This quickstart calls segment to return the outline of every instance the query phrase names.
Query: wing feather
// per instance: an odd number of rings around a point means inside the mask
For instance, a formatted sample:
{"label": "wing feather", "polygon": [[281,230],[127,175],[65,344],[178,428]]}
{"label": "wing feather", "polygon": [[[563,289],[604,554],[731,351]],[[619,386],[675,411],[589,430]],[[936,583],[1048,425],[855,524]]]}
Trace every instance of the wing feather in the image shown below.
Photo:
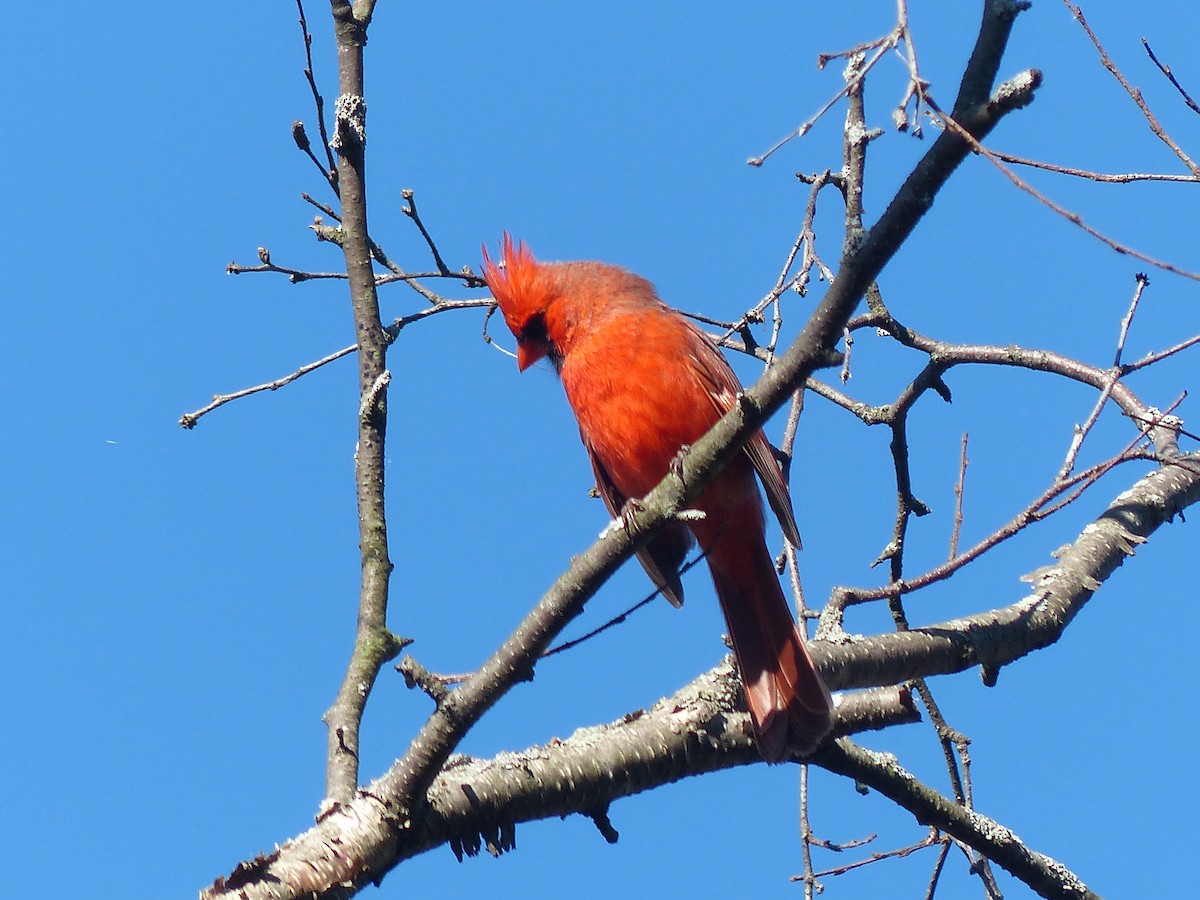
{"label": "wing feather", "polygon": [[[673,606],[680,607],[683,602],[683,589],[679,573],[679,569],[692,543],[690,532],[680,524],[667,526],[658,537],[637,551],[637,558],[656,587]],[[593,469],[597,488],[610,514],[615,518],[619,517],[627,500],[613,482],[585,435],[581,435]]]}
{"label": "wing feather", "polygon": [[[750,460],[765,490],[768,503],[778,520],[785,538],[796,548],[801,548],[801,541],[790,498],[790,494],[774,450],[763,432],[759,429],[742,448]],[[741,387],[732,368],[711,339],[697,328],[691,329],[699,339],[695,345],[695,371],[707,384],[709,396],[722,416],[732,408]]]}

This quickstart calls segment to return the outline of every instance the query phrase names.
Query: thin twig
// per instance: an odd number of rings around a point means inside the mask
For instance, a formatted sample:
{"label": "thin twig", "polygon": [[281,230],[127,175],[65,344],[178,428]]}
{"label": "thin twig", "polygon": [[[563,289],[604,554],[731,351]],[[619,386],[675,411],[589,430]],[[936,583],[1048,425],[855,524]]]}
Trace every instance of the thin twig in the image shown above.
{"label": "thin twig", "polygon": [[1200,281],[1200,273],[1183,269],[1165,261],[1161,261],[1119,242],[1087,224],[1079,214],[1071,212],[1042,193],[1023,180],[992,151],[985,147],[954,119],[942,110],[930,96],[926,95],[926,102],[947,129],[953,132],[969,144],[973,150],[986,158],[1004,174],[1016,186],[1065,219],[1118,253],[1130,256],[1155,267],[1195,281]]}
{"label": "thin twig", "polygon": [[[439,305],[448,301],[423,286],[417,284],[420,280],[447,277],[462,281],[467,288],[479,288],[485,286],[485,282],[478,276],[466,273],[426,271],[413,273],[405,272],[397,267],[396,271],[375,275],[375,285],[380,286],[392,283],[403,282],[414,285],[422,295],[434,305]],[[344,280],[348,277],[345,272],[314,272],[277,265],[268,261],[255,266],[248,266],[232,262],[227,265],[226,272],[231,275],[273,273],[286,275],[292,283],[302,283],[307,281],[325,279]],[[382,252],[378,246],[373,244],[372,257],[379,261],[375,251]]]}
{"label": "thin twig", "polygon": [[1133,363],[1126,364],[1123,368],[1125,374],[1147,367],[1190,348],[1200,342],[1200,335],[1196,335],[1174,345],[1166,350],[1150,353]]}
{"label": "thin twig", "polygon": [[944,866],[949,854],[950,846],[950,841],[941,841],[938,855],[931,873],[929,882],[924,896],[924,900],[934,900],[935,892],[940,880],[941,874],[944,870]]}
{"label": "thin twig", "polygon": [[1146,181],[1200,183],[1200,177],[1193,175],[1157,173],[1101,173],[1048,163],[993,150],[992,154],[998,159],[1011,164],[1040,169],[1102,183],[1118,183],[1122,184]]}
{"label": "thin twig", "polygon": [[245,266],[232,261],[227,265],[226,274],[233,275],[264,273],[274,273],[287,275],[292,284],[297,284],[312,280],[330,279],[339,280],[345,280],[348,276],[343,272],[317,272],[307,271],[276,265],[270,261],[269,252],[260,247],[259,252],[260,258],[265,260],[258,266]]}
{"label": "thin twig", "polygon": [[495,302],[491,297],[484,297],[459,300],[442,300],[436,304],[432,305],[395,319],[385,330],[394,341],[402,330],[408,326],[431,316],[459,310],[487,308],[489,317],[496,307]]}
{"label": "thin twig", "polygon": [[331,205],[320,202],[316,200],[306,192],[301,193],[301,199],[310,204],[339,223],[341,222],[341,216]]}
{"label": "thin twig", "polygon": [[[855,86],[854,82],[849,82],[840,90],[817,112],[793,131],[779,140],[761,155],[747,160],[747,164],[756,167],[761,167],[767,159],[789,142],[802,137]],[[898,40],[898,33],[894,30],[886,36],[844,53],[822,54],[818,61],[818,68],[823,67],[828,60],[876,48],[875,54],[866,62],[861,71],[864,77]]]}
{"label": "thin twig", "polygon": [[[1148,437],[1153,441],[1153,432],[1160,427],[1167,424],[1174,409],[1178,407],[1187,396],[1185,390],[1165,411],[1151,410],[1151,415],[1149,419],[1137,419],[1143,432],[1130,441],[1118,457],[1133,453],[1135,447]],[[1077,486],[1056,504],[1047,507],[1039,513],[1042,518],[1052,515],[1060,509],[1074,502],[1092,483],[1086,481]],[[1161,453],[1155,459],[1162,462]]]}
{"label": "thin twig", "polygon": [[962,853],[968,864],[968,869],[970,873],[978,875],[983,884],[986,900],[1003,900],[1003,894],[1000,890],[991,867],[988,857],[973,848],[960,839],[951,837],[951,845],[956,848]]}
{"label": "thin twig", "polygon": [[[741,334],[749,346],[753,342],[749,326],[763,321],[763,314],[768,306],[774,305],[777,315],[779,310],[778,301],[786,291],[792,290],[805,297],[812,269],[815,264],[827,282],[832,284],[834,278],[832,273],[817,255],[815,247],[816,239],[813,225],[816,213],[818,195],[825,186],[834,182],[834,177],[828,168],[824,172],[811,176],[798,176],[803,181],[811,185],[801,229],[787,256],[774,286],[755,306],[748,310],[734,323],[719,321],[697,314],[687,313],[689,317],[706,324],[724,329],[724,334],[713,338],[722,346],[735,334]],[[802,249],[803,254],[799,271],[789,278],[789,274],[797,255]],[[764,361],[769,362],[769,356]]]}
{"label": "thin twig", "polygon": [[814,844],[821,845],[815,839],[809,816],[810,782],[811,767],[806,763],[801,763],[800,768],[799,809],[799,821],[803,868],[802,879],[804,883],[805,900],[814,900],[815,892],[821,889],[816,877],[812,859],[812,848]]}
{"label": "thin twig", "polygon": [[[922,129],[920,124],[921,100],[928,84],[920,75],[916,52],[909,23],[907,0],[897,0],[897,29],[899,40],[905,46],[906,52],[901,54],[897,43],[896,52],[902,59],[909,71],[909,77],[904,96],[893,114],[893,122],[900,131],[909,131],[913,137],[922,138]],[[910,101],[915,101],[911,117],[907,116],[906,111]]]}
{"label": "thin twig", "polygon": [[1124,373],[1120,363],[1130,327],[1144,289],[1149,283],[1148,276],[1139,272],[1136,276],[1136,286],[1130,305],[1121,323],[1113,364],[1091,412],[1083,424],[1075,427],[1072,440],[1063,464],[1057,477],[1059,481],[1068,476],[1073,469],[1084,441],[1094,427],[1105,407],[1115,386]]}
{"label": "thin twig", "polygon": [[[572,649],[625,622],[630,615],[648,605],[662,593],[657,589],[616,616],[577,638],[564,641],[546,650],[539,657],[544,659]],[[680,569],[680,575],[687,572],[705,558],[703,553],[685,563]]]}
{"label": "thin twig", "polygon": [[[846,595],[843,605],[848,606],[910,593],[947,579],[962,567],[1015,535],[1035,522],[1048,517],[1066,504],[1049,505],[1056,499],[1080,486],[1090,486],[1118,465],[1136,460],[1161,461],[1156,453],[1128,450],[1092,466],[1062,481],[1055,481],[1007,523],[953,559],[931,569],[919,576],[867,589],[842,589],[837,593]],[[1077,500],[1078,492],[1070,497]]]}
{"label": "thin twig", "polygon": [[1088,24],[1080,8],[1069,0],[1064,0],[1065,4],[1071,11],[1100,55],[1101,63],[1118,81],[1142,113],[1152,131],[1189,169],[1196,176],[1200,176],[1200,168],[1183,150],[1157,120],[1150,110],[1141,92],[1130,84],[1109,56],[1096,35]]}
{"label": "thin twig", "polygon": [[407,202],[407,206],[402,207],[402,212],[412,220],[427,243],[439,272],[446,276],[452,274],[446,265],[434,241],[420,217],[415,199],[415,195],[413,189],[403,189],[401,193],[403,199]]}
{"label": "thin twig", "polygon": [[[933,831],[923,840],[908,846],[888,851],[872,853],[869,857],[840,866],[813,873],[813,878],[830,877],[839,876],[872,864],[889,859],[905,858],[914,853],[942,843],[949,843],[949,838],[940,837]],[[805,876],[791,876],[789,880],[794,881],[802,880]]]}
{"label": "thin twig", "polygon": [[954,795],[955,802],[967,808],[971,808],[970,797],[964,785],[963,773],[959,770],[959,760],[956,756],[956,752],[961,752],[970,741],[964,735],[949,726],[925,678],[919,678],[913,680],[913,686],[927,712],[942,752],[948,776]]}
{"label": "thin twig", "polygon": [[[893,757],[868,751],[843,738],[826,745],[817,755],[816,762],[830,770],[861,781],[913,814],[918,821],[930,824],[964,842],[989,857],[1045,897],[1099,900],[1066,866],[1032,849],[999,823],[973,810],[968,810],[937,793],[899,765]],[[928,838],[914,849],[930,845]]]}
{"label": "thin twig", "polygon": [[292,138],[297,147],[310,159],[326,180],[336,192],[336,183],[331,179],[330,170],[326,170],[320,161],[315,155],[312,150],[311,142],[304,124],[302,120],[297,119],[293,123],[291,129]]}
{"label": "thin twig", "polygon": [[1162,64],[1157,58],[1146,39],[1142,37],[1141,41],[1145,49],[1151,60],[1168,79],[1175,88],[1179,91],[1188,107],[1200,115],[1200,105],[1194,100],[1182,86],[1175,77],[1170,66]]}
{"label": "thin twig", "polygon": [[215,395],[212,402],[199,410],[184,414],[178,422],[184,429],[192,429],[204,415],[226,404],[250,395],[265,391],[274,391],[327,364],[355,352],[358,348],[356,344],[335,352],[319,360],[302,366],[294,372],[284,377],[225,395]]}
{"label": "thin twig", "polygon": [[961,439],[960,463],[958,477],[954,488],[955,502],[952,531],[950,542],[949,559],[953,560],[957,554],[963,520],[963,506],[965,479],[968,463],[968,433],[964,432]]}
{"label": "thin twig", "polygon": [[324,175],[335,195],[340,196],[336,163],[332,152],[324,118],[324,101],[316,83],[311,53],[312,37],[308,29],[302,0],[297,0],[297,4],[305,49],[306,61],[305,76],[312,93],[317,115],[318,127],[322,147],[326,155],[327,167],[323,168],[314,156],[313,160]]}
{"label": "thin twig", "polygon": [[[805,391],[799,388],[794,394],[788,408],[788,415],[778,451],[785,484],[790,485],[790,475],[792,463],[794,459],[794,448],[799,425],[805,404]],[[783,551],[784,563],[792,593],[795,599],[796,615],[801,628],[807,633],[807,620],[815,615],[808,607],[801,579],[797,548],[785,540]]]}
{"label": "thin twig", "polygon": [[1149,277],[1143,273],[1137,273],[1135,277],[1136,285],[1134,294],[1126,314],[1122,320],[1113,363],[1113,367],[1120,367],[1123,353],[1129,330],[1144,290],[1149,285]]}

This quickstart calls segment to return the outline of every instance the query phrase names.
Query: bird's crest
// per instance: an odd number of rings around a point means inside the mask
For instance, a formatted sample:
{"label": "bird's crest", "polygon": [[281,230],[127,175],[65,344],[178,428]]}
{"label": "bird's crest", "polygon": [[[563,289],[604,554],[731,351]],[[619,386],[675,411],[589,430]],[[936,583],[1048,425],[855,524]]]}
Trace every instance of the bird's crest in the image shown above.
{"label": "bird's crest", "polygon": [[510,234],[504,231],[502,244],[503,256],[497,264],[492,261],[485,245],[483,249],[483,263],[484,277],[503,314],[510,329],[514,334],[520,335],[529,319],[544,308],[544,298],[536,283],[541,269],[528,247],[523,241],[515,245]]}

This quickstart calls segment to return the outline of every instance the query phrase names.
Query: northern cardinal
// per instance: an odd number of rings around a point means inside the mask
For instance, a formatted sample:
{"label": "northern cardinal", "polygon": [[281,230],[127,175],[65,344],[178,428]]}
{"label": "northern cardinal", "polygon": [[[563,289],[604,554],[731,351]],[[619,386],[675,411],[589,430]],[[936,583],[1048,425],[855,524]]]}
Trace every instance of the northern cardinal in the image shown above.
{"label": "northern cardinal", "polygon": [[[598,262],[538,263],[524,243],[516,247],[507,232],[503,239],[503,264],[493,263],[484,246],[484,276],[516,341],[520,371],[547,357],[560,376],[594,470],[597,488],[614,517],[628,500],[643,497],[661,481],[682,449],[698,439],[732,406],[740,386],[732,368],[707,336],[660,300],[650,282],[620,267]],[[735,652],[761,756],[770,763],[812,750],[831,729],[832,700],[796,628],[766,545],[764,511],[754,474],[761,480],[787,540],[798,548],[800,541],[782,471],[764,434],[759,430],[692,503],[704,517],[671,524],[637,554],[640,562],[659,589],[675,607],[683,602],[679,570],[695,536],[706,557]]]}

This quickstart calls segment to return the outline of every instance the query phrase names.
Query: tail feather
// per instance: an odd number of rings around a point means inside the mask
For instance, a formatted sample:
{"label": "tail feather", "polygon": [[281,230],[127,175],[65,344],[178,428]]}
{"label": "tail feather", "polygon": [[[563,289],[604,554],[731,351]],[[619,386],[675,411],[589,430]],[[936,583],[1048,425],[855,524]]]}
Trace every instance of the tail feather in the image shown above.
{"label": "tail feather", "polygon": [[724,614],[740,671],[761,755],[769,763],[781,762],[793,753],[803,754],[812,751],[832,729],[832,699],[809,654],[803,637],[799,634],[764,542],[743,534],[730,540],[718,540],[708,557],[716,591]]}

